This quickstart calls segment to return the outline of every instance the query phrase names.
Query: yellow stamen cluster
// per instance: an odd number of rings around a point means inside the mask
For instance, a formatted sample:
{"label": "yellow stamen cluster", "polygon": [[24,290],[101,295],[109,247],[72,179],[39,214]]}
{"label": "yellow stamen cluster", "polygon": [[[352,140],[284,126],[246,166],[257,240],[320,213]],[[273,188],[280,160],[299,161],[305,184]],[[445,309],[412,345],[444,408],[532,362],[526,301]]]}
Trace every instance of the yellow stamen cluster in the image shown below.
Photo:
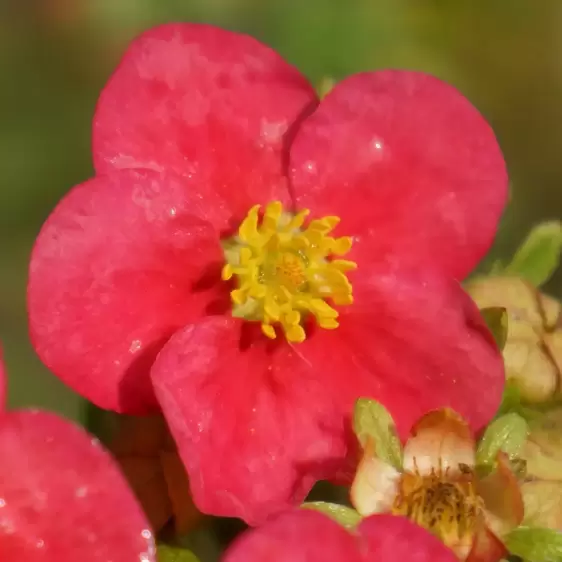
{"label": "yellow stamen cluster", "polygon": [[473,471],[465,465],[460,465],[459,470],[452,473],[448,470],[433,471],[428,477],[410,473],[404,474],[401,482],[400,491],[396,499],[392,510],[393,514],[405,516],[439,537],[445,544],[452,548],[465,544],[471,544],[477,530],[481,515],[482,503],[475,490],[475,476]]}
{"label": "yellow stamen cluster", "polygon": [[349,237],[335,238],[329,235],[339,222],[339,217],[330,216],[310,221],[304,229],[303,225],[310,211],[304,209],[296,214],[285,213],[281,202],[273,202],[267,205],[260,220],[260,205],[254,206],[240,225],[237,236],[225,241],[224,248],[226,263],[222,271],[222,280],[235,279],[237,287],[230,293],[233,304],[233,315],[252,321],[259,321],[264,334],[273,340],[276,336],[275,325],[280,325],[289,342],[302,342],[307,337],[302,323],[306,315],[313,315],[320,327],[327,329],[338,328],[338,312],[325,299],[336,305],[348,305],[353,302],[352,288],[346,276],[347,271],[355,269],[356,263],[331,257],[344,255],[351,249],[352,241]]}

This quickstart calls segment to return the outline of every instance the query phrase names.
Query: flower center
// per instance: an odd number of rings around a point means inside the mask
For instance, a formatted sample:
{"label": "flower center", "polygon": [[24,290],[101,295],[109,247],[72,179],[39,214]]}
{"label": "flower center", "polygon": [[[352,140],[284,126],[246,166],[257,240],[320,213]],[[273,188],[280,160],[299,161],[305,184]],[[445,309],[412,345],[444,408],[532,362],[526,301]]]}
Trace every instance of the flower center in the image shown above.
{"label": "flower center", "polygon": [[223,245],[226,263],[222,270],[222,280],[236,280],[236,287],[231,293],[234,316],[261,323],[262,332],[269,338],[276,338],[275,326],[280,326],[289,342],[302,342],[306,337],[303,323],[307,316],[313,316],[320,327],[327,329],[338,328],[338,312],[331,305],[348,305],[353,302],[352,289],[345,273],[356,268],[356,263],[346,260],[332,258],[345,255],[351,249],[352,241],[350,237],[335,238],[329,235],[339,222],[339,217],[330,216],[310,221],[304,229],[303,224],[310,211],[304,209],[296,214],[284,212],[281,202],[272,202],[267,205],[260,221],[260,205],[254,206],[240,225],[237,235],[225,241]]}
{"label": "flower center", "polygon": [[403,475],[400,492],[395,500],[392,510],[393,514],[406,516],[438,537],[449,547],[455,549],[464,545],[470,546],[474,538],[480,518],[482,505],[482,500],[476,495],[474,487],[474,473],[467,467],[461,468],[458,475],[454,477],[450,477],[447,472],[439,474],[433,473],[429,476],[407,473]]}

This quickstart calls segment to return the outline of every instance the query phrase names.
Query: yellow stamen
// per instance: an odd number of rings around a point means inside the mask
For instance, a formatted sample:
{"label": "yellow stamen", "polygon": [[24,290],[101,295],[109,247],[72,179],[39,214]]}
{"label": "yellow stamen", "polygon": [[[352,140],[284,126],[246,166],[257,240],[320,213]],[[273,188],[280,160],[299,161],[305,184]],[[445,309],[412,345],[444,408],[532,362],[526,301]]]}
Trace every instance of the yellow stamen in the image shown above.
{"label": "yellow stamen", "polygon": [[336,305],[348,305],[353,302],[352,287],[345,273],[356,268],[355,262],[342,259],[331,260],[331,256],[343,256],[351,249],[352,239],[348,237],[335,238],[329,235],[339,222],[339,217],[330,216],[310,221],[306,228],[302,228],[308,215],[309,210],[302,210],[295,214],[284,212],[282,204],[276,201],[267,205],[261,221],[259,215],[260,205],[252,207],[238,229],[238,234],[224,243],[225,264],[222,270],[222,279],[226,281],[234,279],[236,287],[231,293],[234,316],[260,322],[263,334],[272,339],[276,338],[275,324],[280,326],[289,342],[298,343],[304,341],[306,334],[302,324],[307,315],[312,315],[320,328],[333,329],[338,327],[338,313],[325,299],[329,299]]}

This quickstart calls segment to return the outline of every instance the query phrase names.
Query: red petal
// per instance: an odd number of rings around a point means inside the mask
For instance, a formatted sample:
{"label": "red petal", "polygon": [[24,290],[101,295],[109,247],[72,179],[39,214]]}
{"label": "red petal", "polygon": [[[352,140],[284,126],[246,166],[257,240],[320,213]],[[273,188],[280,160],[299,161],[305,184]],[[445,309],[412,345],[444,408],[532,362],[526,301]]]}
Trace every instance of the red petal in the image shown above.
{"label": "red petal", "polygon": [[[365,549],[368,553],[365,561],[402,562],[406,561],[411,562],[459,562],[453,552],[438,539],[421,527],[402,517],[381,514],[372,516],[366,519],[360,524],[358,531],[366,540],[367,545]],[[339,562],[345,562],[345,557]]]}
{"label": "red petal", "polygon": [[286,512],[271,522],[259,528],[250,530],[242,535],[230,548],[223,559],[223,562],[368,562],[359,550],[356,538],[337,523],[320,513],[310,510]]}
{"label": "red petal", "polygon": [[502,155],[491,128],[473,106],[455,89],[435,78],[421,73],[400,71],[383,71],[355,75],[337,85],[299,130],[291,149],[292,179],[298,206],[312,208],[317,215],[339,215],[342,219],[342,233],[352,236],[369,251],[371,256],[397,256],[412,263],[433,263],[460,279],[470,272],[489,249],[507,198],[507,175]]}
{"label": "red petal", "polygon": [[173,170],[180,174],[191,175],[223,196],[237,216],[245,214],[253,204],[287,198],[282,171],[282,155],[285,133],[306,108],[316,103],[316,95],[304,77],[272,50],[250,37],[206,25],[186,24],[170,24],[153,28],[139,37],[131,44],[120,65],[101,94],[94,122],[94,160],[98,173],[117,168],[140,168]]}
{"label": "red petal", "polygon": [[472,548],[465,562],[500,562],[507,554],[507,549],[495,534],[483,525],[476,534]]}
{"label": "red petal", "polygon": [[2,415],[0,422],[0,559],[22,562],[70,561],[99,562],[132,560],[149,562],[154,560],[154,548],[152,536],[141,510],[109,455],[101,449],[97,441],[78,428],[52,414],[24,411]]}
{"label": "red petal", "polygon": [[[28,299],[31,332],[36,350],[48,367],[75,390],[103,408],[132,413],[143,413],[156,406],[149,376],[149,369],[155,356],[163,344],[178,327],[199,316],[222,295],[228,304],[228,292],[218,276],[223,256],[215,226],[225,225],[229,214],[213,200],[200,199],[195,188],[185,179],[140,170],[116,172],[108,177],[98,177],[73,189],[50,216],[38,237],[31,259]],[[218,283],[214,290],[207,290],[213,283],[215,273]]]}
{"label": "red petal", "polygon": [[452,408],[467,420],[473,431],[479,430],[491,420],[500,404],[505,379],[502,359],[475,305],[457,283],[449,281],[438,274],[396,268],[396,264],[388,263],[374,269],[358,268],[353,283],[355,300],[353,306],[340,309],[340,327],[334,332],[346,343],[346,349],[339,352],[347,355],[350,368],[359,365],[371,373],[370,396],[384,404],[393,416],[401,436],[406,438],[411,427],[424,413],[445,407]]}
{"label": "red petal", "polygon": [[240,350],[240,321],[227,318],[209,318],[176,334],[161,352],[152,370],[155,390],[189,475],[193,499],[202,511],[217,515],[240,517],[251,524],[258,524],[271,515],[302,501],[316,480],[332,478],[346,466],[347,446],[351,433],[347,425],[354,402],[368,386],[366,373],[356,370],[345,353],[338,353],[336,335],[324,331],[293,348],[285,343],[271,342],[261,335],[248,349]]}

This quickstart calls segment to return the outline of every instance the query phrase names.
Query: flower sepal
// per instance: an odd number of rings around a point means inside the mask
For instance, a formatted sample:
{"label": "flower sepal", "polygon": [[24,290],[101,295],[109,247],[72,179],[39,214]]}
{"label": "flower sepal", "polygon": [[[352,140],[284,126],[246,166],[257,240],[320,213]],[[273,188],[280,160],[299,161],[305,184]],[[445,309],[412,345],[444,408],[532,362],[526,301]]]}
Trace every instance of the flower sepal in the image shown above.
{"label": "flower sepal", "polygon": [[199,562],[199,559],[192,552],[182,548],[174,547],[166,545],[159,545],[157,551],[157,558],[158,562]]}
{"label": "flower sepal", "polygon": [[362,518],[360,514],[354,509],[350,507],[334,503],[321,501],[314,502],[305,502],[300,508],[306,509],[310,509],[318,511],[326,515],[347,529],[353,529],[361,522]]}
{"label": "flower sepal", "polygon": [[562,532],[551,529],[536,527],[520,526],[512,531],[504,537],[505,543],[510,553],[521,558],[526,561],[539,562],[553,562],[562,560]]}
{"label": "flower sepal", "polygon": [[361,398],[356,401],[353,414],[353,430],[363,450],[371,446],[377,457],[397,469],[402,468],[402,449],[394,421],[388,410],[377,401],[365,398]]}

